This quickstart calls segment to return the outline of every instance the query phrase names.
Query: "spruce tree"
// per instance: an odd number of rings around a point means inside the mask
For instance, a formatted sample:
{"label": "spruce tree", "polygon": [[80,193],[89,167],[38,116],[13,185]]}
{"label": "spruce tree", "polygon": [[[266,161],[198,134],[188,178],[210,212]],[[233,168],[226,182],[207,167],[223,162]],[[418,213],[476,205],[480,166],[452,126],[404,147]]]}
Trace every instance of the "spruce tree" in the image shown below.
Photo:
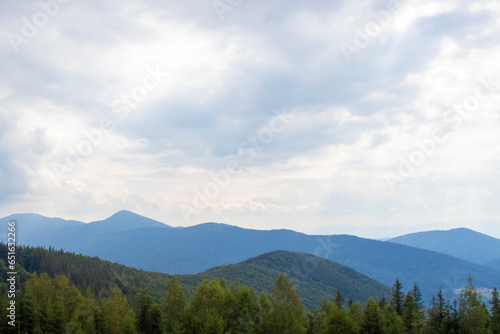
{"label": "spruce tree", "polygon": [[393,286],[392,287],[391,300],[390,304],[395,307],[395,310],[397,314],[401,316],[403,313],[403,305],[405,296],[402,290],[403,288],[402,284],[400,283],[398,278],[396,278],[396,280]]}
{"label": "spruce tree", "polygon": [[491,320],[489,326],[489,328],[492,334],[500,334],[500,299],[499,292],[496,287],[495,287],[492,292],[492,296],[489,300],[490,308]]}
{"label": "spruce tree", "polygon": [[341,309],[343,305],[344,299],[340,291],[340,289],[337,289],[336,294],[334,298],[334,303],[337,307],[337,308]]}
{"label": "spruce tree", "polygon": [[437,296],[433,296],[428,310],[427,323],[427,328],[430,333],[440,333],[444,332],[446,328],[450,327],[450,317],[449,308],[447,302],[440,287]]}
{"label": "spruce tree", "polygon": [[423,320],[418,309],[418,305],[414,298],[412,291],[409,291],[406,295],[404,303],[404,309],[402,319],[408,333],[420,333],[422,329],[423,325]]}
{"label": "spruce tree", "polygon": [[144,334],[148,334],[152,332],[152,326],[151,309],[153,305],[153,300],[151,296],[146,291],[142,291],[139,302],[139,306],[136,320],[138,333]]}
{"label": "spruce tree", "polygon": [[423,305],[422,297],[422,293],[416,282],[414,282],[411,292],[412,295],[415,302],[417,306],[417,311],[418,311],[421,318],[423,319],[425,316],[425,308]]}
{"label": "spruce tree", "polygon": [[384,332],[383,322],[382,315],[379,305],[374,300],[371,296],[366,304],[365,309],[363,313],[363,320],[361,326],[361,334],[383,334]]}

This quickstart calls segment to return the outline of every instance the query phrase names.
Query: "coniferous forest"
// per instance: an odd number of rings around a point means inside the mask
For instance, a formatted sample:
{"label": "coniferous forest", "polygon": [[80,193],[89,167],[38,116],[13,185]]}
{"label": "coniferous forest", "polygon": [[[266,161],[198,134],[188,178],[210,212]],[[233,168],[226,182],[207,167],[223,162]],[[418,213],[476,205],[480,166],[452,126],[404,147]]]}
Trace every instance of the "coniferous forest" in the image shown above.
{"label": "coniferous forest", "polygon": [[[318,305],[304,306],[292,280],[285,274],[278,274],[269,293],[234,282],[227,282],[223,279],[207,279],[187,290],[176,276],[161,274],[151,281],[144,278],[156,274],[137,270],[128,273],[126,279],[130,285],[123,284],[114,267],[119,265],[100,260],[43,248],[19,247],[16,252],[22,255],[17,266],[19,285],[16,294],[16,327],[11,326],[4,320],[0,325],[0,333],[203,333],[422,333],[500,333],[500,299],[498,289],[494,289],[486,301],[476,289],[471,276],[456,300],[447,300],[440,290],[426,306],[422,299],[422,292],[416,284],[411,287],[403,287],[397,277],[389,295],[376,298],[370,297],[366,302],[356,301],[337,290],[330,299],[325,297]],[[7,269],[5,261],[0,260],[1,284],[1,319],[8,319],[8,304],[6,278]],[[6,244],[1,244],[0,251],[2,259],[7,251]],[[37,267],[40,272],[30,270]]]}

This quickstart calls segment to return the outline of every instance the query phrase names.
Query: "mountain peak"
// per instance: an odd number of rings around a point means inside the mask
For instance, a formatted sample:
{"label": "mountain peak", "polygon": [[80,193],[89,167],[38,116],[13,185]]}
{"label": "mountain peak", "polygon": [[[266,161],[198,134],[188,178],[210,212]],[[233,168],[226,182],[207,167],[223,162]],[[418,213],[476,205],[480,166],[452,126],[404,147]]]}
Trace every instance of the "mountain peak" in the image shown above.
{"label": "mountain peak", "polygon": [[122,231],[135,229],[145,227],[165,227],[170,228],[170,226],[158,221],[148,218],[127,210],[120,210],[108,218],[104,220],[91,222],[89,225],[97,229],[102,232]]}

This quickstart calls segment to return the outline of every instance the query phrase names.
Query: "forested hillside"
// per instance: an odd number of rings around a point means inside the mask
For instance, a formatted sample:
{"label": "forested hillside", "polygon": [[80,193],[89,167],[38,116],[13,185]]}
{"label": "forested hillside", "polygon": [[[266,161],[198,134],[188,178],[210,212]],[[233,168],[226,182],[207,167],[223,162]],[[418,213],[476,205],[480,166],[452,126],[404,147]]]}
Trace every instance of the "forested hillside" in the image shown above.
{"label": "forested hillside", "polygon": [[[285,272],[297,286],[297,290],[305,306],[317,305],[323,297],[333,298],[337,288],[344,295],[356,301],[367,301],[369,297],[379,297],[391,294],[388,287],[342,265],[309,254],[284,251],[269,253],[237,264],[216,267],[197,274],[177,275],[178,280],[184,287],[184,292],[188,298],[192,297],[197,286],[205,279],[225,279],[229,284],[236,282],[253,287],[259,293],[263,291],[270,292],[273,282],[281,272]],[[17,254],[18,271],[21,281],[26,281],[32,273],[46,273],[52,278],[58,275],[65,275],[82,293],[89,289],[98,297],[109,297],[114,286],[118,286],[133,306],[137,305],[138,294],[143,290],[147,290],[158,303],[161,299],[166,283],[174,276],[166,274],[141,270],[99,259],[71,253],[38,247],[18,247]],[[7,257],[7,247],[0,243],[0,265]],[[0,271],[5,278],[6,269],[4,265]]]}
{"label": "forested hillside", "polygon": [[[422,301],[422,292],[416,284],[405,294],[397,278],[388,296],[368,299],[366,303],[355,302],[337,290],[333,298],[325,298],[307,312],[291,279],[283,272],[276,277],[269,292],[258,293],[254,288],[235,282],[229,285],[226,280],[214,279],[205,279],[195,286],[192,297],[186,298],[181,280],[164,274],[150,273],[91,258],[62,252],[37,248],[18,248],[19,261],[17,268],[22,282],[16,294],[16,321],[13,327],[6,320],[0,323],[0,333],[29,333],[142,334],[178,333],[191,334],[258,333],[265,334],[288,333],[292,334],[367,333],[500,333],[500,300],[498,291],[494,289],[489,298],[488,305],[483,302],[471,279],[461,292],[456,302],[447,301],[440,290],[426,309]],[[281,262],[287,268],[293,258],[285,252],[276,252],[248,260],[247,264],[260,266],[268,262],[270,268]],[[3,278],[0,297],[0,318],[7,319],[7,306],[6,287]],[[29,273],[21,267],[51,271],[51,275],[44,273]],[[161,286],[157,292],[160,298],[153,298],[148,287],[154,288],[155,283]],[[2,259],[0,264],[3,277],[7,270]],[[317,261],[317,265],[311,266],[321,272],[323,263]],[[59,271],[67,271],[67,275],[50,276]],[[1,256],[5,256],[6,246],[1,244]],[[307,254],[298,254],[298,259],[306,259]],[[78,288],[72,281],[77,280]],[[351,273],[344,272],[347,278]]]}

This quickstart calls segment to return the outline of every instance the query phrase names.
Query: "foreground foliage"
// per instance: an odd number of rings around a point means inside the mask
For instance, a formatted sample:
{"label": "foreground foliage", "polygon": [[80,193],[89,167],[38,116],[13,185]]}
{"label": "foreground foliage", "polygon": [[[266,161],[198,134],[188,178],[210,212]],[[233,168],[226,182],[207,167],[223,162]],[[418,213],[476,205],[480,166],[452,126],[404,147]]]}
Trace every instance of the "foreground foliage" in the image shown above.
{"label": "foreground foliage", "polygon": [[[319,305],[306,311],[291,279],[285,274],[277,275],[270,293],[259,293],[253,288],[235,282],[229,285],[224,279],[206,279],[197,285],[191,297],[186,298],[183,287],[177,277],[170,276],[164,281],[159,300],[155,298],[145,289],[140,289],[134,294],[135,304],[130,303],[122,288],[117,283],[107,293],[95,293],[92,287],[100,276],[86,278],[90,284],[75,284],[71,275],[56,275],[52,277],[47,273],[29,273],[20,267],[19,276],[24,280],[16,296],[16,327],[10,327],[4,319],[0,324],[0,333],[88,333],[93,334],[124,333],[178,333],[191,334],[256,333],[265,334],[286,333],[290,334],[371,333],[500,333],[500,299],[498,289],[494,289],[485,304],[469,276],[467,284],[461,291],[458,299],[450,303],[439,290],[426,309],[422,302],[422,293],[415,283],[405,294],[402,285],[397,278],[391,293],[378,299],[370,298],[365,302],[346,300],[338,288],[331,300],[324,298]],[[1,283],[0,318],[7,319],[6,285]],[[5,263],[0,261],[1,272],[6,272]],[[79,272],[74,268],[68,270],[75,275]],[[45,264],[51,266],[50,261]]]}

